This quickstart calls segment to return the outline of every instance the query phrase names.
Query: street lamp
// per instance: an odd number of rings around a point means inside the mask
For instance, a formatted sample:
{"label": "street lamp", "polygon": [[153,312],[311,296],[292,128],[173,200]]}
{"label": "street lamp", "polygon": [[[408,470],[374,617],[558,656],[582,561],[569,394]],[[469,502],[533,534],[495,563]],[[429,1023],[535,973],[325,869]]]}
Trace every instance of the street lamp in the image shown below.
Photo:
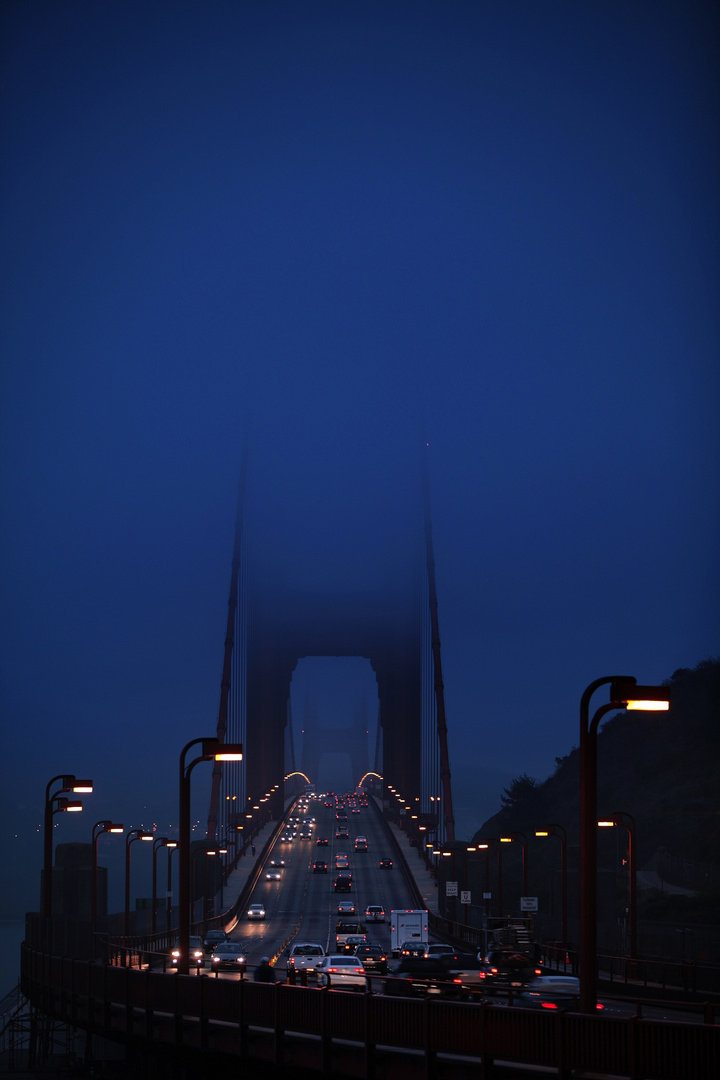
{"label": "street lamp", "polygon": [[[190,905],[190,837],[191,833],[190,812],[190,779],[193,768],[202,761],[241,761],[243,756],[242,745],[223,743],[216,737],[194,739],[184,746],[180,754],[179,777],[179,839],[180,861],[179,908],[179,944],[178,974],[188,974],[189,969]],[[191,747],[198,745],[201,749],[201,754],[186,765],[186,757]]]}
{"label": "street lamp", "polygon": [[[73,774],[59,774],[51,779],[46,786],[44,817],[44,865],[42,914],[48,919],[52,913],[52,862],[53,846],[52,842],[53,814],[60,812],[77,812],[83,809],[82,802],[59,797],[68,793],[93,793],[93,783],[89,780],[78,780]],[[61,786],[51,793],[51,789],[59,781]]]}
{"label": "street lamp", "polygon": [[527,866],[527,839],[523,833],[515,831],[499,838],[500,843],[507,843],[520,842],[522,851],[522,895],[527,897],[528,893]]}
{"label": "street lamp", "polygon": [[535,837],[542,837],[556,836],[560,840],[561,850],[561,899],[562,921],[562,949],[567,951],[567,833],[563,826],[550,823],[545,830],[535,830]]}
{"label": "street lamp", "polygon": [[[633,816],[623,811],[613,813],[611,819],[597,821],[598,827],[624,827],[628,834],[628,870],[629,892],[630,932],[630,960],[635,960],[637,956],[637,919],[636,894],[635,837],[635,820]],[[629,823],[624,818],[628,819]]]}
{"label": "street lamp", "polygon": [[92,874],[91,897],[91,922],[94,927],[97,917],[97,844],[99,836],[105,833],[111,833],[122,834],[124,831],[124,825],[107,820],[97,822],[93,827],[92,836]]}
{"label": "street lamp", "polygon": [[166,931],[170,931],[172,924],[172,856],[179,848],[179,844],[175,842],[167,844],[168,850],[167,896],[166,905]]}
{"label": "street lamp", "polygon": [[130,909],[130,857],[131,845],[138,840],[147,841],[153,841],[153,834],[139,829],[133,829],[126,835],[125,872],[125,893],[124,916],[124,935],[127,937],[129,933]]}
{"label": "street lamp", "polygon": [[[580,707],[580,931],[579,952],[580,1012],[594,1013],[597,1005],[597,735],[600,720],[609,711],[622,709],[650,711],[665,711],[669,709],[670,691],[668,687],[638,686],[635,677],[609,676],[594,680],[583,692]],[[589,721],[589,709],[591,697],[598,688],[606,684],[610,685],[610,701],[600,707]]]}
{"label": "street lamp", "polygon": [[157,854],[160,847],[166,847],[172,849],[177,848],[177,842],[169,840],[166,836],[153,839],[152,881],[152,915],[151,930],[152,934],[156,934],[157,924]]}
{"label": "street lamp", "polygon": [[490,838],[486,841],[481,841],[477,842],[476,846],[478,850],[484,850],[486,854],[485,867],[485,879],[486,887],[485,892],[490,891],[487,887],[489,880],[489,852],[493,845],[497,845],[496,849],[497,853],[498,902],[498,915],[502,918],[502,907],[503,903],[502,890],[502,847],[499,838]]}

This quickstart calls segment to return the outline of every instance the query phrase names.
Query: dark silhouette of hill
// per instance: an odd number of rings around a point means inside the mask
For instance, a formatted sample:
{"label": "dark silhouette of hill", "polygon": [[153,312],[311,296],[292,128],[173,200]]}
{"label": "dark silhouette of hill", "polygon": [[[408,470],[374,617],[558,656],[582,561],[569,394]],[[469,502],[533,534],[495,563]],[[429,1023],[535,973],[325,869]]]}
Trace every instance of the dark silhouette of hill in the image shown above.
{"label": "dark silhouette of hill", "polygon": [[[671,710],[665,713],[615,712],[602,726],[598,736],[598,812],[600,819],[621,811],[635,819],[635,868],[639,871],[638,888],[638,918],[665,918],[720,925],[720,658],[701,662],[693,669],[679,669],[663,684],[671,687]],[[525,774],[513,780],[501,796],[502,810],[484,822],[474,835],[474,841],[519,832],[526,838],[528,893],[539,898],[541,912],[558,905],[551,895],[551,877],[559,865],[558,841],[535,838],[535,830],[555,822],[567,830],[571,899],[578,859],[579,809],[579,750],[575,747],[565,756],[556,758],[557,768],[543,783]],[[626,870],[628,835],[624,828],[601,829],[598,838],[598,869],[616,875],[616,906],[619,912],[627,901]],[[519,910],[522,844],[503,845],[503,877],[508,910]],[[603,702],[601,691],[591,705],[593,711]]]}

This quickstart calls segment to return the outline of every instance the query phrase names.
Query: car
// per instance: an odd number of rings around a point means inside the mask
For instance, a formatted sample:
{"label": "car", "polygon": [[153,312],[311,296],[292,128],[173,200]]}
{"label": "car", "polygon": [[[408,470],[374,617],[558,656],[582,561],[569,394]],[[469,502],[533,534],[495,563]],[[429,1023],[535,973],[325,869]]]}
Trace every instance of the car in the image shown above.
{"label": "car", "polygon": [[522,953],[509,949],[491,951],[487,958],[488,966],[485,982],[485,991],[489,996],[499,991],[511,991],[515,993],[522,990],[534,979],[542,974],[542,968],[534,963],[533,959],[525,953]]}
{"label": "car", "polygon": [[306,970],[309,975],[315,976],[316,969],[326,955],[324,949],[320,944],[309,942],[299,942],[289,948],[287,964],[288,974],[291,970],[298,971]]}
{"label": "car", "polygon": [[205,952],[210,954],[213,952],[217,945],[227,940],[227,935],[224,930],[216,929],[212,929],[207,931],[203,940],[203,945]]}
{"label": "car", "polygon": [[338,903],[337,910],[337,914],[342,916],[349,915],[356,915],[356,908],[353,901],[342,901]]}
{"label": "car", "polygon": [[327,873],[328,869],[327,861],[322,860],[315,860],[312,868],[314,873]]}
{"label": "car", "polygon": [[328,846],[329,841],[328,838],[324,837],[319,837],[316,842],[317,847],[318,846]]}
{"label": "car", "polygon": [[363,992],[367,990],[368,982],[365,969],[360,960],[353,956],[345,954],[330,954],[325,956],[316,969],[318,986],[323,986],[335,989],[355,989]]}
{"label": "car", "polygon": [[385,909],[380,905],[368,905],[365,914],[365,918],[367,922],[385,922]]}
{"label": "car", "polygon": [[458,957],[456,950],[451,945],[443,943],[429,943],[427,946],[425,955],[430,956],[448,956],[452,961],[456,961]]}
{"label": "car", "polygon": [[347,934],[343,948],[343,951],[354,954],[358,946],[367,944],[367,936],[364,932],[359,934]]}
{"label": "car", "polygon": [[285,867],[285,860],[281,858],[276,858],[271,860],[269,865],[272,867],[276,867],[281,868]]}
{"label": "car", "polygon": [[359,959],[366,971],[373,971],[385,975],[387,972],[387,954],[379,945],[371,944],[360,944],[355,947],[354,956]]}
{"label": "car", "polygon": [[349,866],[349,860],[347,854],[343,853],[338,853],[335,857],[336,868],[341,869],[347,869]]}
{"label": "car", "polygon": [[400,957],[419,957],[424,958],[428,957],[428,943],[421,941],[406,941],[401,943],[399,951]]}
{"label": "car", "polygon": [[[198,967],[204,966],[205,954],[203,939],[199,936],[191,935],[189,939],[189,949],[190,965],[194,964]],[[171,956],[173,966],[179,965],[180,955],[179,939],[177,939],[172,949]]]}
{"label": "car", "polygon": [[336,839],[349,839],[349,834],[347,828],[337,828],[335,835]]}
{"label": "car", "polygon": [[261,903],[252,903],[247,910],[247,916],[248,920],[264,920],[266,916],[265,906]]}
{"label": "car", "polygon": [[334,892],[350,892],[352,887],[352,876],[350,872],[346,870],[342,870],[336,876],[334,884]]}
{"label": "car", "polygon": [[[554,1011],[578,1010],[579,1005],[580,985],[578,977],[563,975],[541,975],[530,981],[523,991],[514,998],[514,1004],[521,1007]],[[597,1002],[596,1009],[601,1010],[605,1007]]]}
{"label": "car", "polygon": [[356,852],[366,852],[368,849],[368,842],[366,836],[357,836],[356,838],[354,847]]}
{"label": "car", "polygon": [[380,861],[380,869],[388,869],[392,868],[393,864],[392,859],[387,857],[383,857]]}
{"label": "car", "polygon": [[387,995],[393,995],[409,997],[423,997],[432,996],[456,999],[462,996],[462,987],[455,982],[453,973],[448,970],[444,957],[407,956],[399,961],[389,973],[383,986],[383,992]]}
{"label": "car", "polygon": [[267,881],[273,880],[277,881],[281,880],[281,873],[279,869],[275,868],[271,868],[266,872],[265,877]]}
{"label": "car", "polygon": [[247,966],[247,959],[244,946],[240,942],[227,940],[218,944],[214,950],[211,957],[211,966],[217,970],[224,968],[231,968],[239,971],[244,974]]}
{"label": "car", "polygon": [[360,809],[358,807],[354,806],[353,808],[352,806],[351,812],[354,814],[358,814],[360,813]]}
{"label": "car", "polygon": [[293,838],[292,834],[288,833],[281,836],[279,841],[282,843],[291,843]]}

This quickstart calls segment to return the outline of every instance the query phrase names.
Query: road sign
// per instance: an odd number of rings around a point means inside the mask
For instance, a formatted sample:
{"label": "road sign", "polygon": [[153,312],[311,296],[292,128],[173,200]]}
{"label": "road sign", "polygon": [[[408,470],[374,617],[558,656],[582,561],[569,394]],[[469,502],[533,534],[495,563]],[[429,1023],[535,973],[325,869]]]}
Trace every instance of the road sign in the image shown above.
{"label": "road sign", "polygon": [[460,900],[461,904],[471,904],[471,891],[467,890],[463,890],[460,894]]}
{"label": "road sign", "polygon": [[526,912],[538,912],[538,897],[520,896],[520,910]]}
{"label": "road sign", "polygon": [[446,897],[454,896],[458,895],[458,881],[446,881]]}

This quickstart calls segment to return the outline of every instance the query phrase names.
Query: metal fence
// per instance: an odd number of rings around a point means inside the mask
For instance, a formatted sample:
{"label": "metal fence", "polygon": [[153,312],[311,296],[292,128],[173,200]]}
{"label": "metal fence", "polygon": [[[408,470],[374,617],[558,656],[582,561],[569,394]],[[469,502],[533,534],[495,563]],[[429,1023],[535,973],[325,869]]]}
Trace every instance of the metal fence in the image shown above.
{"label": "metal fence", "polygon": [[469,1066],[490,1077],[494,1060],[539,1065],[554,1069],[558,1077],[568,1078],[572,1070],[592,1069],[594,1074],[642,1080],[715,1080],[720,1074],[720,1026],[539,1011],[428,998],[420,1000],[338,992],[299,986],[171,975],[55,956],[22,946],[22,990],[36,1008],[88,1033],[90,1046],[94,1035],[126,1044],[144,1042],[148,1053],[200,1053],[206,1061],[214,1056],[310,1068],[339,1075],[363,1075],[369,1080],[390,1071],[392,1058],[403,1054],[403,1072],[423,1077],[451,1077]]}

